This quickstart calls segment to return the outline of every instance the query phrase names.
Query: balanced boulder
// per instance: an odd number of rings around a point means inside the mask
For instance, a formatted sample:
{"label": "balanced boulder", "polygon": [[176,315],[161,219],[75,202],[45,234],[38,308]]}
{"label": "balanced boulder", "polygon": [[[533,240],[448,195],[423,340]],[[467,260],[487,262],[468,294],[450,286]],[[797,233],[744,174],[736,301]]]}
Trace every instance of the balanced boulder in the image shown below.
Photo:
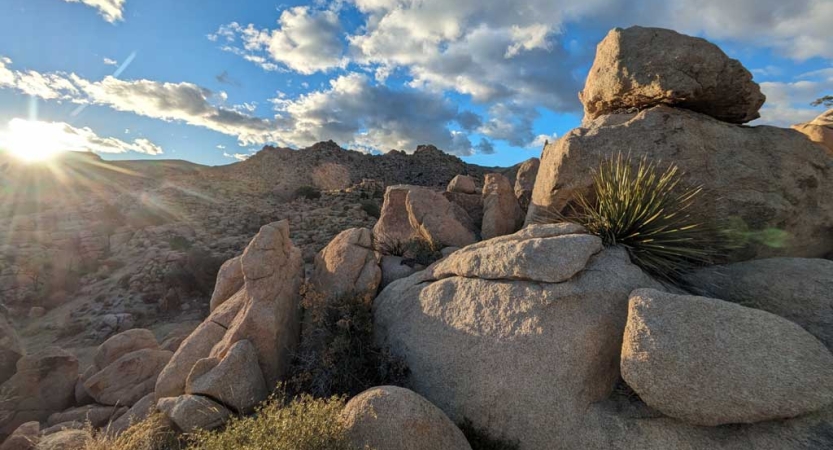
{"label": "balanced boulder", "polygon": [[717,46],[703,39],[680,34],[672,30],[634,26],[626,29],[614,28],[599,45],[583,91],[579,95],[585,109],[585,119],[593,120],[603,115],[631,109],[639,110],[658,105],[669,105],[696,111],[726,122],[745,123],[760,117],[759,111],[766,98],[752,79],[752,75],[739,61],[730,58]]}
{"label": "balanced boulder", "polygon": [[383,386],[369,389],[350,400],[342,414],[342,419],[351,441],[356,448],[368,448],[392,450],[471,450],[470,445],[461,431],[441,410],[419,395],[407,389],[391,386]]}
{"label": "balanced boulder", "polygon": [[671,294],[649,289],[641,289],[631,293],[628,319],[622,350],[621,363],[622,377],[647,405],[668,415],[692,424],[711,426],[734,423],[751,423],[793,417],[813,412],[833,403],[833,356],[825,346],[799,326],[787,320],[766,312],[715,299]]}
{"label": "balanced boulder", "polygon": [[523,212],[519,205],[512,186],[505,176],[495,173],[490,173],[485,176],[483,191],[483,217],[481,229],[482,238],[487,240],[496,237],[514,233],[520,228],[524,221]]}

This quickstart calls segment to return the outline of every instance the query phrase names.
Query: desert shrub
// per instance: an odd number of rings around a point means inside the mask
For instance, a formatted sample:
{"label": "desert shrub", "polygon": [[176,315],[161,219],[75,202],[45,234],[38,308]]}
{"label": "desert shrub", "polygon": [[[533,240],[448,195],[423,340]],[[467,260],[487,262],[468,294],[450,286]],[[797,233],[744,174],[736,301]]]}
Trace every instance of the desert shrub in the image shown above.
{"label": "desert shrub", "polygon": [[191,241],[184,237],[179,235],[171,237],[168,241],[169,246],[172,250],[177,251],[186,251],[190,249],[193,245]]}
{"label": "desert shrub", "polygon": [[392,355],[387,349],[375,346],[373,338],[373,316],[371,308],[372,296],[345,295],[334,298],[328,298],[306,287],[303,304],[307,315],[300,348],[295,356],[288,388],[292,394],[307,393],[320,398],[341,395],[353,396],[371,387],[382,385],[404,385],[408,370],[404,361]]}
{"label": "desert shrub", "polygon": [[296,199],[303,198],[309,200],[315,200],[320,198],[322,194],[320,190],[312,186],[301,186],[294,191],[293,198]]}
{"label": "desert shrub", "polygon": [[189,437],[189,449],[198,450],[347,450],[359,450],[351,444],[339,416],[344,407],[344,399],[340,397],[333,397],[326,399],[317,399],[307,395],[302,395],[288,402],[286,394],[279,392],[261,405],[253,416],[232,418],[221,431],[198,431]]}
{"label": "desert shrub", "polygon": [[491,436],[487,430],[476,427],[467,417],[458,425],[470,444],[472,450],[518,450],[520,445],[516,442],[498,438]]}
{"label": "desert shrub", "polygon": [[97,430],[89,429],[93,438],[82,450],[178,450],[186,448],[184,443],[180,441],[176,433],[172,430],[166,417],[159,412],[133,425],[118,436],[113,436],[105,430]]}
{"label": "desert shrub", "polygon": [[361,209],[369,216],[373,217],[378,219],[381,214],[381,209],[378,203],[374,201],[370,200],[364,200],[360,202]]}
{"label": "desert shrub", "polygon": [[409,249],[409,243],[407,240],[403,240],[384,235],[373,235],[373,240],[374,248],[381,254],[386,255],[404,257]]}
{"label": "desert shrub", "polygon": [[384,255],[397,256],[402,257],[413,263],[427,266],[442,258],[442,245],[431,237],[426,233],[420,233],[411,239],[405,240],[399,239],[384,235],[374,236],[374,248],[380,253]]}
{"label": "desert shrub", "polygon": [[663,170],[643,156],[637,163],[619,154],[604,161],[594,173],[592,191],[589,196],[578,194],[564,218],[581,224],[591,233],[600,236],[606,246],[620,245],[627,250],[633,262],[651,274],[667,282],[678,283],[683,273],[695,267],[710,264],[729,250],[731,245],[716,226],[693,214],[693,207],[701,197],[702,186],[687,187],[683,185],[684,173],[673,163]]}
{"label": "desert shrub", "polygon": [[164,275],[164,280],[167,287],[181,290],[189,293],[210,294],[214,287],[216,281],[216,277],[223,262],[222,258],[215,257],[205,250],[198,248],[191,248],[186,254],[185,258],[178,264],[168,268]]}

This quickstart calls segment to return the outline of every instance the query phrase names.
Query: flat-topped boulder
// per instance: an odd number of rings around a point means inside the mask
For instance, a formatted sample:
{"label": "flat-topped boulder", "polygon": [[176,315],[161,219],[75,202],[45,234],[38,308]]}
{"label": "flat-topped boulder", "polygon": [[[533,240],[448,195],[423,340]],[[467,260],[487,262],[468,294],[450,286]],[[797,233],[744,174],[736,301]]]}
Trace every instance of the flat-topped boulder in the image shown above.
{"label": "flat-topped boulder", "polygon": [[702,113],[726,122],[745,123],[760,117],[759,111],[765,100],[759,86],[752,79],[752,75],[739,61],[729,58],[720,48],[704,39],[684,35],[671,30],[634,26],[626,29],[614,28],[598,45],[595,59],[579,97],[584,105],[586,121],[595,119],[603,115],[630,110],[639,110],[658,105],[669,105]]}

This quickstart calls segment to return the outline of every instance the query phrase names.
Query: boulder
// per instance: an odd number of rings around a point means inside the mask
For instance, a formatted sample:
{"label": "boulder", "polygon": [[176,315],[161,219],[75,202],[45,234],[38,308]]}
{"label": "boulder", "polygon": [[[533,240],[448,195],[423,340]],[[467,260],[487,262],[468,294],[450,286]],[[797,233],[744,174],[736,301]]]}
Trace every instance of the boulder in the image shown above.
{"label": "boulder", "polygon": [[250,413],[254,407],[268,396],[268,390],[259,366],[255,347],[247,340],[241,340],[234,344],[222,359],[216,357],[201,359],[195,364],[188,377],[186,385],[186,393],[206,396],[218,401],[238,413],[245,414]]}
{"label": "boulder", "polygon": [[456,175],[449,184],[447,188],[447,192],[450,192],[466,194],[475,194],[477,191],[474,179],[472,177],[465,175]]}
{"label": "boulder", "polygon": [[226,301],[243,287],[244,281],[240,255],[226,261],[221,267],[218,273],[215,287],[210,302],[210,311],[213,312],[221,303]]}
{"label": "boulder", "polygon": [[96,428],[102,428],[112,421],[117,419],[129,409],[125,407],[99,405],[95,404],[72,408],[65,411],[52,414],[47,420],[47,425],[51,427],[64,423],[71,422],[87,423]]}
{"label": "boulder", "polygon": [[470,194],[455,192],[449,192],[447,191],[442,194],[447,200],[455,204],[464,210],[471,220],[475,230],[479,232],[481,228],[483,219],[483,196],[479,193]]}
{"label": "boulder", "polygon": [[88,431],[84,430],[77,430],[70,429],[61,431],[42,437],[35,448],[38,450],[75,450],[84,449],[88,443],[92,441],[92,437]]}
{"label": "boulder", "polygon": [[77,421],[70,421],[57,424],[44,429],[40,433],[41,436],[46,436],[67,430],[85,430],[89,426],[85,423]]}
{"label": "boulder", "polygon": [[495,173],[485,174],[483,193],[483,217],[481,233],[484,240],[513,233],[522,226],[524,219],[523,212],[519,205],[512,186],[505,176]]}
{"label": "boulder", "polygon": [[[590,404],[607,398],[617,381],[622,332],[625,326],[628,296],[633,289],[657,284],[632,263],[624,250],[614,248],[598,251],[594,237],[581,234],[582,228],[571,224],[532,225],[517,233],[481,242],[456,252],[429,269],[388,285],[374,301],[375,336],[379,345],[388,345],[393,353],[404,358],[410,370],[410,385],[415,391],[439,407],[456,423],[468,417],[476,427],[488,429],[491,435],[518,441],[523,449],[584,448],[574,432],[583,427],[584,413]],[[524,261],[552,261],[549,273]],[[490,254],[494,262],[475,262],[480,255]],[[576,239],[591,245],[564,245]]]}
{"label": "boulder", "polygon": [[751,423],[793,417],[817,411],[833,402],[833,356],[825,346],[799,326],[787,320],[766,312],[715,299],[666,293],[650,289],[639,289],[631,294],[621,358],[622,377],[647,405],[667,415],[695,425],[713,426],[736,423]]}
{"label": "boulder", "polygon": [[391,386],[383,386],[369,389],[350,400],[342,413],[342,419],[350,439],[356,448],[370,448],[392,450],[472,450],[461,430],[438,408],[419,395],[407,389]]}
{"label": "boulder", "polygon": [[40,426],[39,422],[34,421],[21,424],[5,441],[0,442],[0,450],[34,450],[39,440]]}
{"label": "boulder", "polygon": [[440,193],[424,188],[411,188],[406,197],[406,204],[410,224],[413,230],[418,230],[418,235],[446,246],[452,246],[463,247],[477,241],[474,229],[474,225],[471,219],[463,209],[454,203],[450,202]]}
{"label": "boulder", "polygon": [[388,186],[385,191],[383,203],[379,219],[373,229],[373,234],[376,239],[383,239],[382,238],[395,241],[407,241],[415,237],[415,232],[410,223],[406,200],[408,193],[415,186],[403,185]]}
{"label": "boulder", "polygon": [[819,116],[810,122],[794,125],[791,127],[805,135],[812,141],[821,145],[825,148],[829,155],[833,156],[833,109],[830,109]]}
{"label": "boulder", "polygon": [[23,356],[24,352],[21,342],[15,330],[10,322],[2,315],[0,315],[0,385],[14,375],[17,361]]}
{"label": "boulder", "polygon": [[89,394],[84,386],[84,382],[90,377],[100,370],[93,364],[88,367],[84,372],[80,374],[76,383],[75,392],[75,404],[78,406],[83,406],[94,403],[95,401]]}
{"label": "boulder", "polygon": [[162,412],[182,431],[188,433],[199,429],[210,430],[223,425],[231,415],[230,411],[220,404],[202,396],[192,395],[184,395],[177,397],[160,399],[157,405],[158,410]]}
{"label": "boulder", "polygon": [[158,343],[154,335],[150,330],[144,329],[132,329],[111,337],[99,346],[94,356],[94,366],[100,370],[106,367],[124,355],[138,350],[147,349],[155,350],[159,348]]}
{"label": "boulder", "polygon": [[367,296],[374,297],[381,281],[382,274],[379,264],[379,256],[373,248],[373,242],[371,230],[364,228],[352,228],[339,233],[327,246],[318,253],[315,259],[314,268],[309,280],[310,288],[323,297],[321,301],[326,301],[346,295]]}
{"label": "boulder", "polygon": [[685,277],[687,288],[698,295],[716,298],[769,312],[796,323],[813,335],[833,351],[833,277],[833,261],[822,259],[788,258],[770,258],[699,269]]}
{"label": "boulder", "polygon": [[132,425],[142,421],[149,417],[156,409],[156,402],[155,395],[152,393],[147,395],[138,401],[128,410],[111,423],[107,429],[108,433],[112,435],[118,435],[125,431]]}
{"label": "boulder", "polygon": [[730,58],[717,46],[703,39],[680,34],[671,30],[634,26],[626,29],[614,28],[598,45],[595,59],[579,97],[584,106],[586,120],[595,119],[603,115],[631,109],[639,110],[658,105],[676,106],[705,114],[722,121],[733,123],[745,123],[760,117],[759,110],[766,99],[751,74],[739,61]]}
{"label": "boulder", "polygon": [[167,351],[146,348],[125,354],[93,375],[84,382],[85,389],[96,402],[106,405],[131,406],[144,396],[154,391],[157,378],[172,357],[172,353]]}
{"label": "boulder", "polygon": [[75,356],[57,347],[50,347],[35,353],[24,356],[18,360],[16,374],[0,386],[0,441],[24,423],[32,421],[44,421],[53,413],[66,410],[73,405],[75,385],[78,378],[78,362]]}
{"label": "boulder", "polygon": [[531,158],[520,164],[515,180],[514,191],[519,205],[524,212],[527,211],[532,198],[532,194],[540,165],[540,158]]}
{"label": "boulder", "polygon": [[[728,227],[747,240],[745,245],[726,256],[733,261],[780,256],[819,257],[833,251],[833,197],[827,194],[833,190],[833,160],[821,148],[794,131],[767,126],[743,127],[725,123],[695,112],[659,106],[633,114],[622,114],[600,118],[570,132],[557,141],[545,147],[526,223],[550,220],[555,212],[566,212],[567,205],[579,193],[588,194],[592,185],[592,173],[604,158],[614,156],[627,149],[632,158],[646,157],[656,162],[673,161],[684,172],[686,184],[703,186],[703,192],[693,212],[704,220]],[[774,240],[770,236],[787,237]]]}

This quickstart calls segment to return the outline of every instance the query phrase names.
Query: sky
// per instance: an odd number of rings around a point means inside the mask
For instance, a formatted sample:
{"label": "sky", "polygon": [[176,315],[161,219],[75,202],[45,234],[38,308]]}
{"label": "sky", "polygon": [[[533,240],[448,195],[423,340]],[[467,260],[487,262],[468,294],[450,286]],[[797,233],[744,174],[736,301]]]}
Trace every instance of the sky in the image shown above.
{"label": "sky", "polygon": [[750,69],[768,99],[755,125],[787,126],[812,119],[824,110],[810,105],[811,100],[833,92],[833,0],[391,0],[289,1],[245,0],[0,0],[0,143],[57,141],[65,149],[96,151],[106,159],[182,159],[209,165],[228,164],[245,158],[266,145],[302,148],[329,138],[348,148],[377,154],[396,149],[412,152],[418,144],[432,144],[471,163],[504,167],[539,155],[543,144],[579,126],[583,113],[577,97],[592,62],[597,44],[613,27],[658,26],[709,39]]}

